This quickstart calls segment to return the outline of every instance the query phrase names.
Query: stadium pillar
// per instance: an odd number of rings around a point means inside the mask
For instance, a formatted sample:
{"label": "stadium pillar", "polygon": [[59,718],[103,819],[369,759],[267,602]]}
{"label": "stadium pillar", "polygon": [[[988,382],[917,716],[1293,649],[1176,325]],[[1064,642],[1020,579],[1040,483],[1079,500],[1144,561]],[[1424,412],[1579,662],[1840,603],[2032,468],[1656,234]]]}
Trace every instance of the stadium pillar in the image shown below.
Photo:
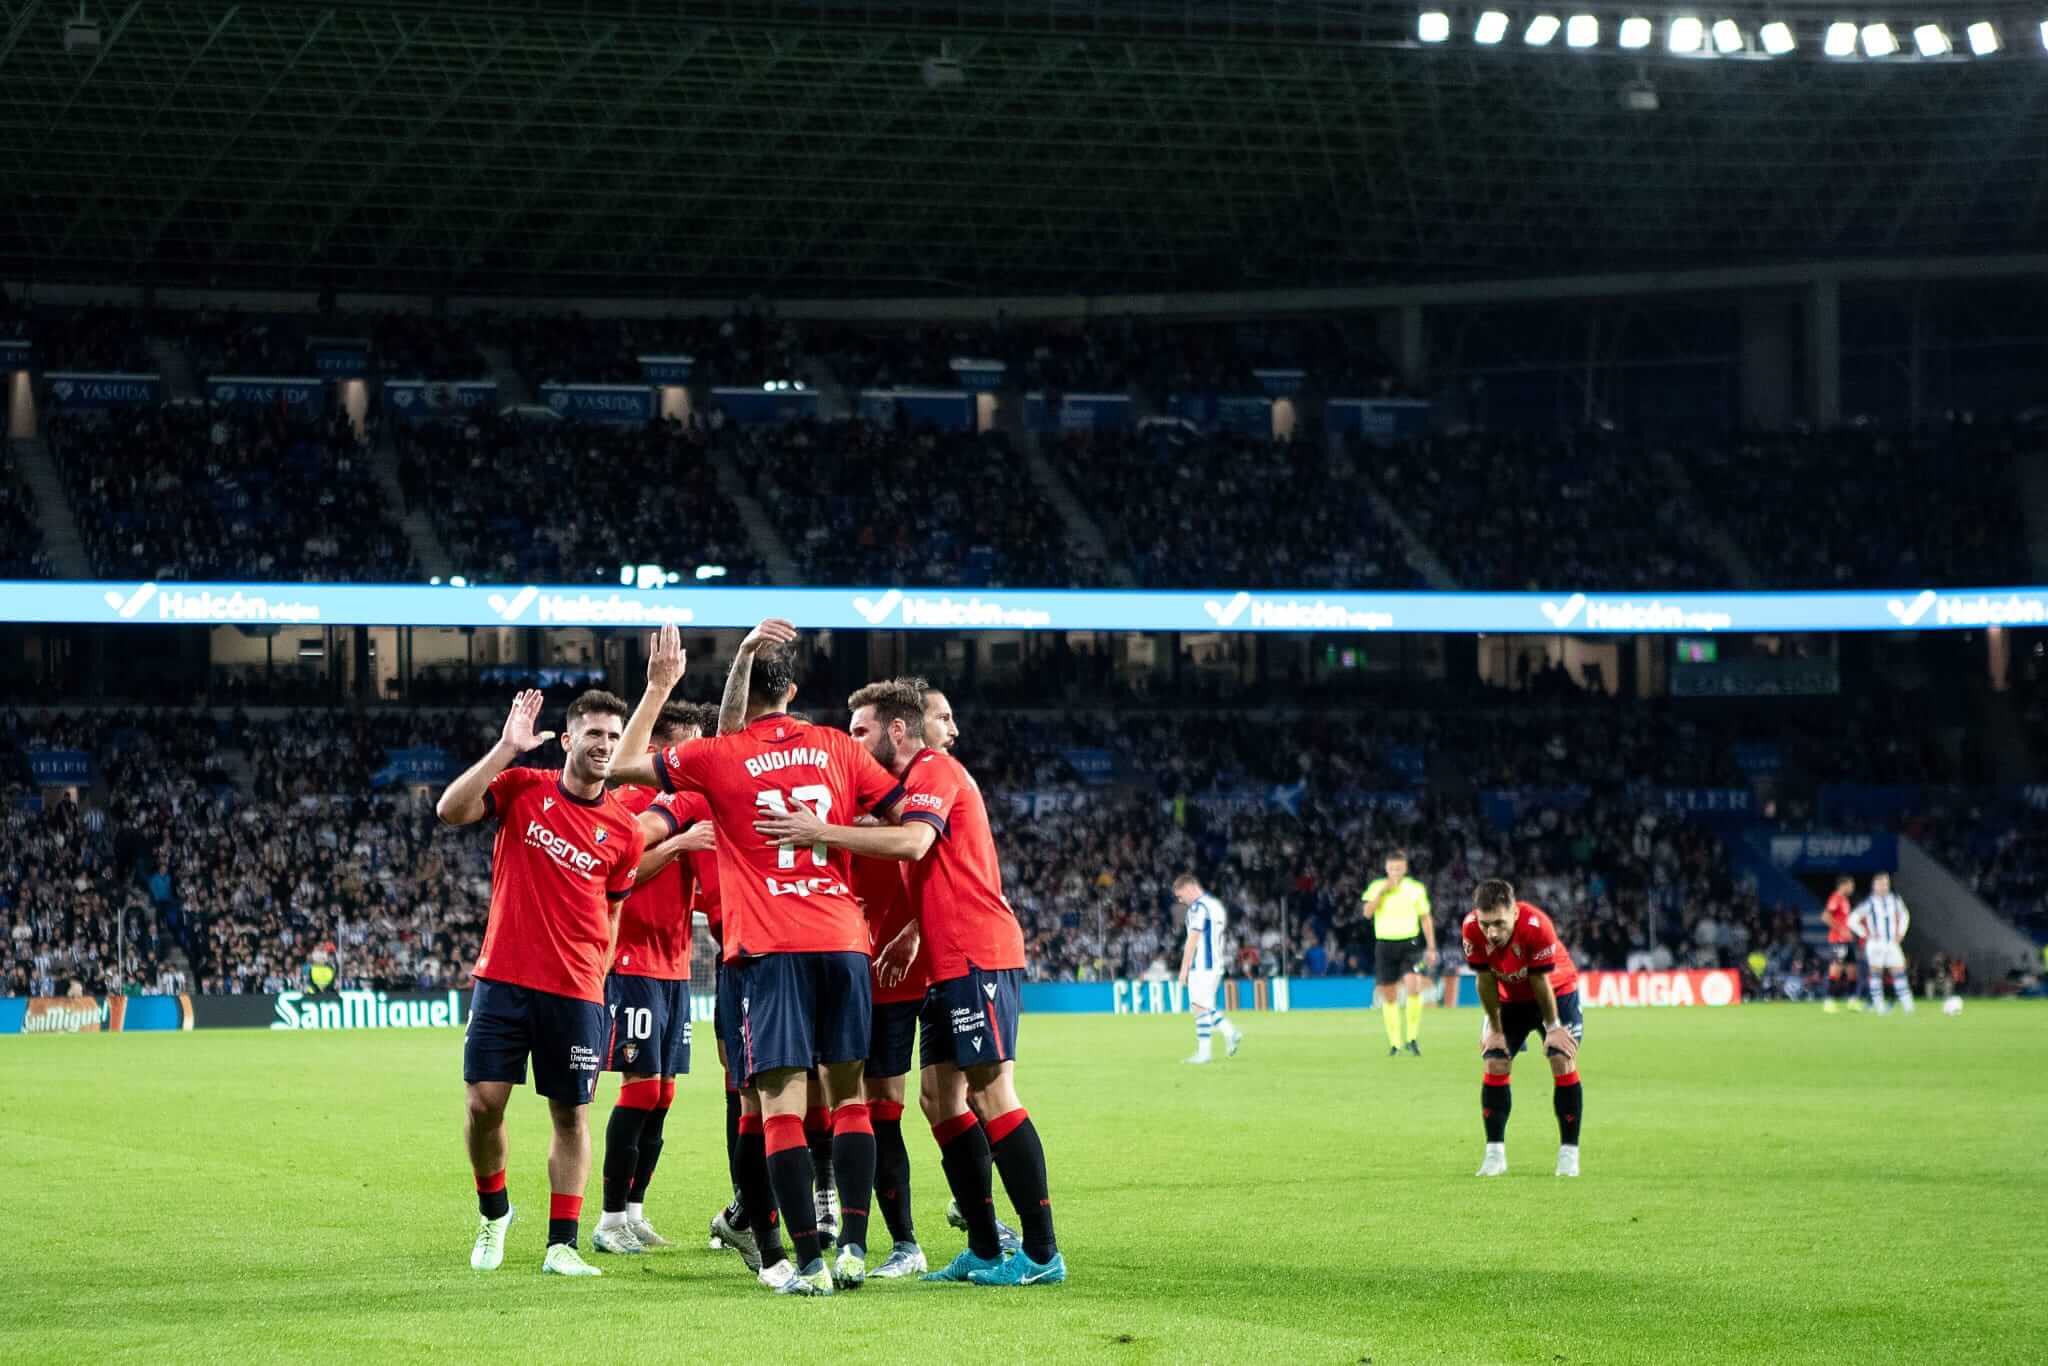
{"label": "stadium pillar", "polygon": [[359,702],[373,702],[377,696],[375,670],[373,663],[369,627],[359,625],[352,628],[355,695]]}
{"label": "stadium pillar", "polygon": [[1454,692],[1470,691],[1476,686],[1479,678],[1478,636],[1461,633],[1445,635],[1443,642],[1444,675]]}
{"label": "stadium pillar", "polygon": [[1427,381],[1426,339],[1423,310],[1421,304],[1404,304],[1399,310],[1397,362],[1402,380],[1411,393],[1421,393]]}
{"label": "stadium pillar", "polygon": [[1751,428],[1784,429],[1795,417],[1793,378],[1796,371],[1792,298],[1773,294],[1744,295],[1740,310],[1740,409],[1743,423]]}
{"label": "stadium pillar", "polygon": [[1840,280],[1832,276],[1819,276],[1809,284],[1806,308],[1806,344],[1807,418],[1816,427],[1825,429],[1838,425],[1841,417],[1840,382]]}

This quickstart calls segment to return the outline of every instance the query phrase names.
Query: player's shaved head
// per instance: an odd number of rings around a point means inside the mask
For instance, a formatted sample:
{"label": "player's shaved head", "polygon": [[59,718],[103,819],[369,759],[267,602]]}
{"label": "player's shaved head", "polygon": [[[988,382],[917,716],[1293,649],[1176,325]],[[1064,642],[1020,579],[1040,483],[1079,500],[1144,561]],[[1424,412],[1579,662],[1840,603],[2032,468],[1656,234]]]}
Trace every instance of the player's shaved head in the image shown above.
{"label": "player's shaved head", "polygon": [[797,664],[794,646],[775,644],[764,647],[755,655],[749,685],[749,704],[752,708],[771,711],[785,709],[794,693],[797,682]]}

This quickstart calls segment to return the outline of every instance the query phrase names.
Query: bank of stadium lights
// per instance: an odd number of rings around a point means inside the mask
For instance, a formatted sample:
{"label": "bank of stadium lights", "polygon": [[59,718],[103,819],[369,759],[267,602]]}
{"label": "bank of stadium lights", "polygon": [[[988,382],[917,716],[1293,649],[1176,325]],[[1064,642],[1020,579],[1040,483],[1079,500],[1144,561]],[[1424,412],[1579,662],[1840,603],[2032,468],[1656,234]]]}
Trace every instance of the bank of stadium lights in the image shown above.
{"label": "bank of stadium lights", "polygon": [[[1969,22],[1958,38],[1941,22],[1926,22],[1895,28],[1887,22],[1836,19],[1819,32],[1821,52],[1834,59],[1917,57],[1935,60],[1954,58],[1965,41],[1971,55],[1986,58],[2002,51],[2005,45],[1997,26],[1988,20]],[[1774,58],[1791,56],[1800,49],[1799,34],[1790,22],[1772,19],[1751,30],[1740,20],[1709,11],[1704,14],[1680,13],[1662,20],[1664,45],[1672,54],[1691,57]],[[1598,15],[1582,11],[1561,19],[1555,12],[1523,12],[1522,44],[1529,47],[1552,47],[1561,33],[1566,47],[1584,51],[1602,46],[1602,24]],[[1641,51],[1655,45],[1659,21],[1641,13],[1623,16],[1613,28],[1615,46],[1626,51]],[[1492,47],[1505,42],[1518,19],[1511,11],[1490,8],[1479,11],[1472,22],[1471,41]],[[1415,37],[1424,44],[1452,42],[1456,34],[1453,10],[1432,9],[1419,12]],[[2039,24],[2042,46],[2048,49],[2048,20]]]}

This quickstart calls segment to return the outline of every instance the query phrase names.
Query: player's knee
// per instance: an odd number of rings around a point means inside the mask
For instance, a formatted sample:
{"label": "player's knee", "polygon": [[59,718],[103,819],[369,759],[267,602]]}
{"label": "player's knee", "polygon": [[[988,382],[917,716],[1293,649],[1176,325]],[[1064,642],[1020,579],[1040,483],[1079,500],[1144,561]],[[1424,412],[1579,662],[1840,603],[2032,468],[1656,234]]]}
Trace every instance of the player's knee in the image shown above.
{"label": "player's knee", "polygon": [[1489,1056],[1483,1059],[1486,1074],[1496,1076],[1507,1076],[1511,1074],[1512,1061],[1511,1057],[1499,1057]]}
{"label": "player's knee", "polygon": [[494,1127],[502,1121],[508,1097],[500,1097],[491,1092],[472,1087],[468,1091],[466,1097],[466,1111],[468,1120],[474,1127],[485,1128]]}

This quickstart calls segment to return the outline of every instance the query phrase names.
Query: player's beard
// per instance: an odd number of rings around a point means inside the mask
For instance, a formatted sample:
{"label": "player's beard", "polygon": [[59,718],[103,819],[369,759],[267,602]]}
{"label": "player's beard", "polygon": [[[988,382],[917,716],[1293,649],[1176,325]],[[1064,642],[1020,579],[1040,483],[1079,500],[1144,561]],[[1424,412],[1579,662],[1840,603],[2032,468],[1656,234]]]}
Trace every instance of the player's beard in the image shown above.
{"label": "player's beard", "polygon": [[898,751],[891,737],[885,732],[878,737],[876,746],[871,750],[871,754],[884,769],[894,774],[898,755]]}

